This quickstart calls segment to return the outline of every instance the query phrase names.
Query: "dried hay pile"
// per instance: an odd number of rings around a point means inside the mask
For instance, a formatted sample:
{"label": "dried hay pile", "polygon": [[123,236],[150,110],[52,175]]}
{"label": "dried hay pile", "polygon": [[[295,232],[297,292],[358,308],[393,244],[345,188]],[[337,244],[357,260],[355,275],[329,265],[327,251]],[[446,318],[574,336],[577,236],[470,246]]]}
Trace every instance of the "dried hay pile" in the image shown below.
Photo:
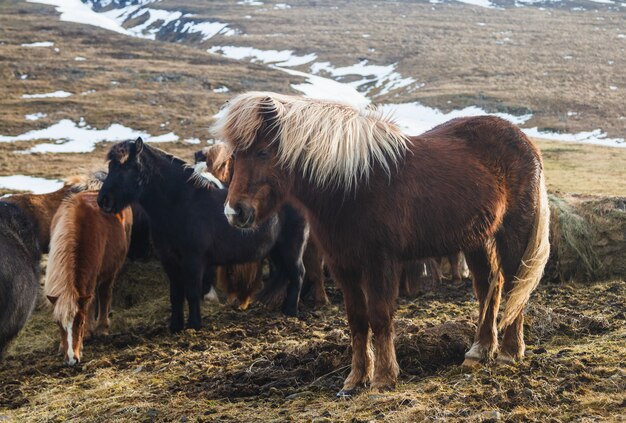
{"label": "dried hay pile", "polygon": [[551,256],[545,271],[546,278],[553,281],[594,281],[616,277],[626,277],[626,198],[616,197],[567,196],[562,198],[550,195],[551,215]]}

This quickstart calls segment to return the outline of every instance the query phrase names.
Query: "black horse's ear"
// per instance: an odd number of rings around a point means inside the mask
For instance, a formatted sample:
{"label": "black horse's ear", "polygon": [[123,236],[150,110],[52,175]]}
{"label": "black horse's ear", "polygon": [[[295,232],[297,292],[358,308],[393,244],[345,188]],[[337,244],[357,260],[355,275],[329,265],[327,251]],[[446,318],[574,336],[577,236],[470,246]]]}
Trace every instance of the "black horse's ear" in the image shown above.
{"label": "black horse's ear", "polygon": [[141,137],[138,137],[134,144],[135,144],[135,152],[137,155],[140,154],[143,149],[143,141]]}

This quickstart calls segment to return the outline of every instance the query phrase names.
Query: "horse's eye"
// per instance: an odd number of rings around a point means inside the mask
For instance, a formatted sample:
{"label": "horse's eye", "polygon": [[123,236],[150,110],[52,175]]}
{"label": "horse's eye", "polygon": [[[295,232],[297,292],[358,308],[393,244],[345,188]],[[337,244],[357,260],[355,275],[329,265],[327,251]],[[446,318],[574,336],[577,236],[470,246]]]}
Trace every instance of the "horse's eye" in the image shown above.
{"label": "horse's eye", "polygon": [[257,157],[262,159],[266,159],[269,155],[270,154],[266,151],[268,150],[261,150],[257,152]]}

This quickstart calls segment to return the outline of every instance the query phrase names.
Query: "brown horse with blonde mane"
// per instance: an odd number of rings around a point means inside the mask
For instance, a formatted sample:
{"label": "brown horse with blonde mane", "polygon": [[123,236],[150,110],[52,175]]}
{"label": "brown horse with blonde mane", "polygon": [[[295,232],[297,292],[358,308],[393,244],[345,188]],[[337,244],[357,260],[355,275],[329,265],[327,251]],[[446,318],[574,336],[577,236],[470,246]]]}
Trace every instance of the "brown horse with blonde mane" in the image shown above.
{"label": "brown horse with blonde mane", "polygon": [[[339,395],[349,395],[368,381],[375,390],[391,388],[395,385],[399,371],[395,355],[393,322],[402,261],[447,255],[462,250],[473,275],[474,287],[480,310],[475,342],[466,354],[466,364],[474,364],[494,358],[509,363],[522,358],[525,348],[523,337],[523,311],[531,293],[538,284],[549,254],[548,230],[549,212],[541,155],[534,144],[514,125],[498,117],[486,116],[453,119],[417,137],[406,136],[392,120],[371,109],[361,110],[345,104],[270,93],[251,92],[232,99],[213,130],[231,146],[235,156],[234,173],[224,211],[232,224],[241,227],[257,226],[288,200],[305,210],[314,237],[322,248],[326,262],[343,291],[352,340],[352,368]],[[507,302],[498,326],[496,320],[502,290]],[[498,351],[498,328],[504,331],[502,345]],[[370,328],[373,335],[375,359],[371,346]]]}
{"label": "brown horse with blonde mane", "polygon": [[107,335],[109,327],[109,312],[111,306],[113,283],[124,262],[129,247],[132,224],[132,213],[130,206],[115,214],[106,214],[100,210],[97,204],[98,192],[83,192],[69,198],[62,203],[52,221],[50,249],[44,291],[53,306],[53,316],[60,329],[61,335],[61,349],[64,354],[65,362],[70,365],[80,362],[84,335]]}

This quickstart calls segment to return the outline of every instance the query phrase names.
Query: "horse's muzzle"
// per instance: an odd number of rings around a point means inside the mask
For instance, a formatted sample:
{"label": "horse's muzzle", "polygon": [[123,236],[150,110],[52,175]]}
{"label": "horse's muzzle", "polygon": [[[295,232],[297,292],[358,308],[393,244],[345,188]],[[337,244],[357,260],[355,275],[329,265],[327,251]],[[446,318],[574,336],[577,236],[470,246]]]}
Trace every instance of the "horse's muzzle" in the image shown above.
{"label": "horse's muzzle", "polygon": [[97,203],[100,208],[100,209],[106,213],[113,213],[114,211],[112,196],[108,194],[101,191],[100,192],[97,199]]}
{"label": "horse's muzzle", "polygon": [[238,203],[232,208],[228,202],[224,209],[224,213],[230,225],[242,229],[251,228],[255,219],[255,212],[254,208],[245,205],[241,203]]}

